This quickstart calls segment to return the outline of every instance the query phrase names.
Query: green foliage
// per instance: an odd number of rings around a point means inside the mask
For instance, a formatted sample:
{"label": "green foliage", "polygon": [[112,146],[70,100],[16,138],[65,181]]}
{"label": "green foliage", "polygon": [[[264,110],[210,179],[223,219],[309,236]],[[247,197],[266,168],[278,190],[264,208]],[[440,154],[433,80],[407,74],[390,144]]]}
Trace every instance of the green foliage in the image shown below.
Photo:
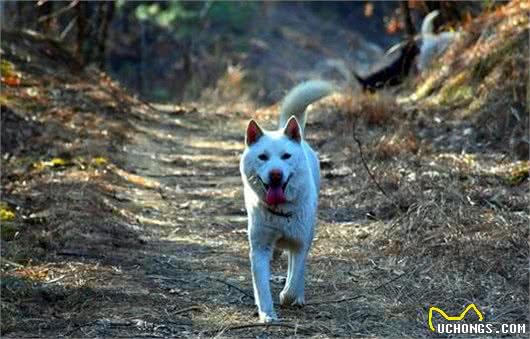
{"label": "green foliage", "polygon": [[137,6],[135,10],[135,16],[140,21],[147,21],[176,32],[177,37],[186,37],[196,32],[202,24],[206,22],[226,29],[240,32],[244,30],[257,7],[256,3],[250,2],[231,2],[217,1],[195,2],[185,2],[177,0],[159,3],[143,3]]}
{"label": "green foliage", "polygon": [[530,163],[527,161],[523,161],[525,162],[521,162],[514,167],[511,171],[507,178],[510,184],[513,185],[518,185],[522,183],[523,181],[529,177],[530,169]]}
{"label": "green foliage", "polygon": [[138,20],[143,21],[148,20],[155,23],[160,26],[164,27],[168,27],[180,21],[185,21],[198,18],[199,16],[199,12],[186,9],[180,1],[174,0],[167,3],[161,3],[165,6],[161,6],[159,3],[147,4],[141,4],[136,8],[135,13]]}
{"label": "green foliage", "polygon": [[4,59],[2,59],[0,65],[0,75],[3,77],[9,76],[14,73],[14,65],[10,62]]}
{"label": "green foliage", "polygon": [[0,202],[0,221],[2,222],[11,221],[15,219],[15,214],[13,210],[5,203],[4,202]]}
{"label": "green foliage", "polygon": [[122,9],[125,4],[125,0],[117,0],[116,2],[116,6],[118,9]]}

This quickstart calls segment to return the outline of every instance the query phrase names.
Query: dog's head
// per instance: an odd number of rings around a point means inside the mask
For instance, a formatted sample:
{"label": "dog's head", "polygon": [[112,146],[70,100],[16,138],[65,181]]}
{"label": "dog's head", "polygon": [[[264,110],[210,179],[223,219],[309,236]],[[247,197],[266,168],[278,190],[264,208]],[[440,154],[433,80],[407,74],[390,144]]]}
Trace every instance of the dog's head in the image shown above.
{"label": "dog's head", "polygon": [[305,161],[302,145],[302,136],[299,124],[295,117],[291,117],[283,129],[276,131],[264,131],[253,119],[249,122],[246,133],[246,148],[242,156],[241,165],[241,171],[250,186],[262,201],[273,206],[292,201],[296,198],[296,190],[291,184],[296,178],[296,173],[301,162]]}

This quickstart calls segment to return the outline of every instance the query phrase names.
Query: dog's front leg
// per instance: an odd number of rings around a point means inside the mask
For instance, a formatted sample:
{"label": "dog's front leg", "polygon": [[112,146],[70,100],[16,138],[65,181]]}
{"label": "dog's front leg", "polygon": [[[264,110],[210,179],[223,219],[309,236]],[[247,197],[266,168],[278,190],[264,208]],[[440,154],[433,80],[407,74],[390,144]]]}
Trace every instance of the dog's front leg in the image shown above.
{"label": "dog's front leg", "polygon": [[298,251],[289,251],[288,270],[288,276],[286,284],[280,295],[280,303],[283,305],[297,305],[301,306],[305,304],[304,289],[305,262],[307,257],[308,249],[299,249]]}
{"label": "dog's front leg", "polygon": [[270,289],[270,262],[272,254],[272,250],[269,248],[256,248],[252,247],[250,253],[255,302],[258,308],[260,321],[266,323],[271,322],[277,319],[277,317],[274,311],[273,306],[272,297]]}

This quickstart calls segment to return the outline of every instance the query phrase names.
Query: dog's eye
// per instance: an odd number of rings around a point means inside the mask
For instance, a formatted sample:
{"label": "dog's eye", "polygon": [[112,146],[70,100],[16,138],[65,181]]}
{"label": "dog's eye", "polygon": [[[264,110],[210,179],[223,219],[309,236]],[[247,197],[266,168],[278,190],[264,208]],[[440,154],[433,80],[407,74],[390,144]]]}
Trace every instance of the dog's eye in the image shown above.
{"label": "dog's eye", "polygon": [[291,154],[287,153],[284,153],[281,157],[281,159],[286,160],[290,158],[291,158]]}
{"label": "dog's eye", "polygon": [[268,156],[267,154],[263,153],[264,154],[260,154],[258,157],[259,159],[263,161],[267,161],[269,157]]}

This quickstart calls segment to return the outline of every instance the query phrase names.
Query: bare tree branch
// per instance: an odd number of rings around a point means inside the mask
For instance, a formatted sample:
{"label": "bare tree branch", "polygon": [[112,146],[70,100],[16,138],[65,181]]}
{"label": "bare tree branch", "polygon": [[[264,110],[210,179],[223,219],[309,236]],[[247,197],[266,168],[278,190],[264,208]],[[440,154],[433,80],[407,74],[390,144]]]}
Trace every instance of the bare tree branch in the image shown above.
{"label": "bare tree branch", "polygon": [[78,4],[79,0],[73,0],[69,5],[62,8],[55,12],[39,17],[37,21],[39,22],[37,23],[41,23],[43,22],[51,19],[57,17],[73,8]]}

